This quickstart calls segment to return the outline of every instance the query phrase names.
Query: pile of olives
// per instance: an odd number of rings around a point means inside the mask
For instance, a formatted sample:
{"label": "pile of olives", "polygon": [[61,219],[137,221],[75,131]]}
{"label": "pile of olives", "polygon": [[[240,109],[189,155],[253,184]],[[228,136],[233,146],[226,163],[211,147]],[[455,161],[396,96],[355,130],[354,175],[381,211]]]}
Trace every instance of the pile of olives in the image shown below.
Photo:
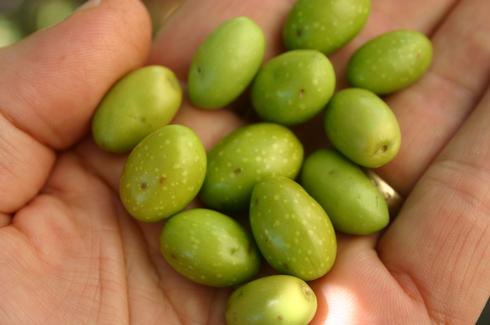
{"label": "pile of olives", "polygon": [[[366,23],[370,10],[370,0],[298,0],[290,12],[283,29],[284,44],[288,51],[263,64],[266,42],[263,30],[248,17],[237,17],[224,22],[207,37],[194,55],[187,82],[189,100],[197,107],[209,110],[225,108],[249,89],[251,103],[260,121],[240,128],[225,137],[207,153],[197,135],[186,126],[169,124],[182,104],[183,91],[173,72],[164,66],[144,67],[129,74],[112,87],[98,107],[92,125],[94,141],[106,151],[119,153],[131,152],[123,170],[120,183],[120,197],[127,211],[135,218],[146,223],[167,219],[161,234],[161,252],[166,261],[184,277],[201,284],[218,287],[241,285],[230,296],[226,314],[227,324],[306,324],[314,317],[316,310],[316,295],[306,282],[323,276],[334,267],[337,248],[335,231],[357,235],[366,235],[381,231],[389,222],[388,207],[383,195],[365,173],[364,168],[377,168],[391,161],[399,151],[401,140],[400,127],[391,109],[378,95],[385,95],[409,86],[419,79],[430,66],[432,54],[431,43],[422,33],[406,30],[391,31],[368,41],[353,54],[347,68],[347,78],[351,87],[336,92],[336,75],[327,55],[341,48],[357,35]],[[318,115],[324,110],[324,128],[332,147],[318,150],[305,157],[303,145],[289,127],[303,123]],[[279,275],[256,278],[263,258]],[[198,195],[206,208],[185,209]],[[248,215],[247,226],[232,216]]]}

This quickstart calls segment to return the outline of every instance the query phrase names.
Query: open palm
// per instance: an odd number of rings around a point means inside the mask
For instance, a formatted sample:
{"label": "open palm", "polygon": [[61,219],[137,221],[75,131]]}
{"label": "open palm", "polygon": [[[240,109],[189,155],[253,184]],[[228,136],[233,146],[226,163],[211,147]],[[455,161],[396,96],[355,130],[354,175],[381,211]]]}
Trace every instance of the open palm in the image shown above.
{"label": "open palm", "polygon": [[[222,324],[228,290],[209,288],[189,282],[175,273],[160,256],[158,242],[161,224],[141,224],[131,219],[119,203],[116,187],[125,157],[103,153],[92,144],[87,134],[90,118],[98,102],[110,86],[128,71],[146,63],[150,45],[150,24],[143,7],[138,0],[104,0],[99,7],[80,11],[60,25],[37,34],[13,47],[0,50],[0,253],[0,324]],[[429,73],[416,85],[387,99],[400,121],[403,137],[401,152],[394,161],[377,172],[407,198],[402,210],[387,230],[379,236],[359,237],[339,236],[338,262],[329,274],[313,283],[320,302],[315,324],[419,324],[431,323],[470,324],[476,319],[490,293],[490,163],[490,93],[488,87],[490,72],[490,2],[486,0],[455,0],[421,1],[374,0],[371,17],[364,31],[347,48],[332,56],[341,86],[345,63],[354,49],[371,37],[387,30],[404,27],[419,30],[432,36],[436,58]],[[188,0],[168,22],[157,39],[150,56],[150,62],[170,66],[184,80],[192,54],[206,34],[226,18],[241,15],[251,16],[264,28],[269,42],[268,57],[280,51],[280,29],[293,0]],[[208,148],[223,136],[244,122],[230,110],[210,112],[199,111],[186,104],[175,121],[193,127]],[[320,127],[303,137],[313,147],[325,141]]]}

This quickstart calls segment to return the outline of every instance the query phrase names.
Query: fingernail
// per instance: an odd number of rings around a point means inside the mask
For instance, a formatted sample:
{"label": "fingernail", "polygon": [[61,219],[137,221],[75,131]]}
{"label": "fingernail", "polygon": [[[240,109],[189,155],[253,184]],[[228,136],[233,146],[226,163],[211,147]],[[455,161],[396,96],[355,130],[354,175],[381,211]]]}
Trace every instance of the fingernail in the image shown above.
{"label": "fingernail", "polygon": [[77,9],[77,12],[80,11],[96,8],[97,7],[101,4],[102,0],[90,0],[86,2]]}

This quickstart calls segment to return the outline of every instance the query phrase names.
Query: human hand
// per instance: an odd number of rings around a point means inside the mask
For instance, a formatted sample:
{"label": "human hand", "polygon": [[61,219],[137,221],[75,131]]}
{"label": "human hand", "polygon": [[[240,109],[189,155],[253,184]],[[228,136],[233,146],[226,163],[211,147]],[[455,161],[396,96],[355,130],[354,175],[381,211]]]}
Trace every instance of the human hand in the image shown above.
{"label": "human hand", "polygon": [[[161,225],[137,223],[125,213],[118,200],[117,189],[124,157],[101,152],[86,136],[88,123],[97,103],[113,83],[127,72],[144,63],[150,44],[149,21],[140,3],[133,0],[104,0],[101,6],[79,12],[65,22],[0,53],[0,113],[0,225],[0,324],[104,324],[123,323],[146,324],[222,324],[228,291],[194,284],[174,272],[160,256],[158,239]],[[431,35],[435,51],[433,66],[424,78],[412,87],[387,99],[402,124],[403,143],[397,159],[377,172],[408,199],[390,227],[381,236],[355,237],[339,235],[339,251],[335,267],[327,276],[312,283],[320,302],[314,324],[408,324],[443,323],[466,324],[474,322],[490,292],[490,206],[486,199],[490,189],[490,130],[486,127],[490,120],[488,82],[490,67],[490,25],[486,16],[490,6],[487,0],[441,1],[412,1],[378,0],[373,2],[373,12],[365,29],[350,45],[331,57],[341,80],[345,63],[354,49],[372,36],[391,29],[405,27],[419,30]],[[248,15],[262,26],[269,38],[269,57],[280,51],[280,27],[293,1],[261,0],[189,0],[169,21],[155,43],[150,61],[169,66],[184,80],[191,57],[201,40],[224,19],[239,15]],[[228,110],[202,111],[185,104],[175,122],[191,126],[200,136],[207,148],[245,121]],[[324,134],[317,125],[315,135],[303,132],[318,122],[314,121],[299,130],[312,148],[324,143]]]}

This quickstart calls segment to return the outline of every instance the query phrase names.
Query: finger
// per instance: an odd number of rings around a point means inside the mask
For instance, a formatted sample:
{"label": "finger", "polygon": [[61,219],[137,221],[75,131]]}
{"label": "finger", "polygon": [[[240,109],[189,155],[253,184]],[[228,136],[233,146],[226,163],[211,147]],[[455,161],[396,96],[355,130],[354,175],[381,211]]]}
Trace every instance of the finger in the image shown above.
{"label": "finger", "polygon": [[150,42],[150,27],[148,15],[140,1],[128,0],[103,0],[99,6],[85,8],[55,27],[35,34],[15,46],[0,51],[0,88],[4,92],[0,99],[0,112],[9,118],[20,129],[31,135],[39,141],[57,149],[69,146],[85,132],[94,108],[111,85],[127,72],[143,63],[146,58]]}
{"label": "finger", "polygon": [[[68,314],[76,322],[85,323],[124,323],[128,316],[128,304],[123,251],[117,220],[114,215],[116,211],[113,193],[81,163],[74,155],[68,153],[62,155],[58,160],[43,192],[16,213],[11,225],[3,229],[17,232],[18,238],[26,244],[18,258],[22,262],[7,280],[14,278],[14,282],[18,287],[10,292],[8,307],[18,308],[17,304],[21,301],[28,312],[17,311],[17,315],[28,316],[18,323],[32,323],[32,319],[42,319],[47,313],[54,324],[64,323]],[[93,313],[94,305],[111,305],[110,315],[103,313]]]}
{"label": "finger", "polygon": [[490,294],[490,204],[488,200],[490,193],[490,131],[488,127],[490,120],[490,90],[483,99],[460,130],[419,181],[398,217],[382,239],[379,245],[380,256],[392,273],[397,277],[401,287],[411,295],[420,299],[428,309],[435,323],[474,323]]}
{"label": "finger", "polygon": [[[157,324],[163,319],[170,324],[179,323],[179,318],[175,311],[171,301],[165,296],[160,285],[162,281],[159,271],[163,262],[161,255],[154,251],[148,249],[148,246],[144,237],[138,228],[135,221],[131,220],[120,204],[118,204],[118,210],[119,220],[125,257],[126,271],[128,286],[128,293],[129,307],[131,311],[129,324]],[[167,282],[168,278],[163,281]]]}
{"label": "finger", "polygon": [[94,108],[107,89],[127,71],[143,63],[149,43],[149,22],[145,11],[139,1],[127,0],[105,0],[97,7],[89,7],[77,12],[66,21],[52,28],[36,34],[15,46],[0,50],[0,90],[0,194],[0,212],[9,213],[18,209],[37,193],[47,178],[55,158],[52,148],[58,149],[70,145],[84,133]]}
{"label": "finger", "polygon": [[[226,19],[242,15],[252,17],[264,31],[268,43],[266,57],[270,57],[283,51],[281,34],[284,22],[288,13],[295,1],[291,0],[280,1],[274,0],[251,0],[247,1],[235,0],[188,0],[182,6],[166,23],[157,38],[150,57],[151,62],[164,64],[174,69],[181,80],[186,80],[187,72],[193,54],[204,39],[213,29]],[[366,27],[359,37],[340,54],[332,58],[337,65],[336,70],[340,71],[339,66],[345,62],[355,48],[372,36],[380,32],[399,27],[409,27],[426,31],[434,27],[455,0],[428,1],[418,0],[412,1],[378,0],[373,2],[372,14]]]}
{"label": "finger", "polygon": [[38,191],[42,187],[55,160],[55,154],[52,150],[48,148],[17,128],[0,113],[0,213],[12,213],[29,201]]}
{"label": "finger", "polygon": [[4,227],[10,224],[11,220],[11,216],[6,214],[0,213],[0,228]]}
{"label": "finger", "polygon": [[386,181],[403,193],[408,193],[425,169],[460,126],[480,98],[488,83],[490,71],[490,24],[487,13],[490,12],[490,2],[486,0],[467,0],[459,3],[433,36],[434,54],[433,66],[422,80],[408,89],[388,99],[388,103],[394,110],[399,120],[402,132],[402,145],[398,156],[389,164],[378,172]]}

